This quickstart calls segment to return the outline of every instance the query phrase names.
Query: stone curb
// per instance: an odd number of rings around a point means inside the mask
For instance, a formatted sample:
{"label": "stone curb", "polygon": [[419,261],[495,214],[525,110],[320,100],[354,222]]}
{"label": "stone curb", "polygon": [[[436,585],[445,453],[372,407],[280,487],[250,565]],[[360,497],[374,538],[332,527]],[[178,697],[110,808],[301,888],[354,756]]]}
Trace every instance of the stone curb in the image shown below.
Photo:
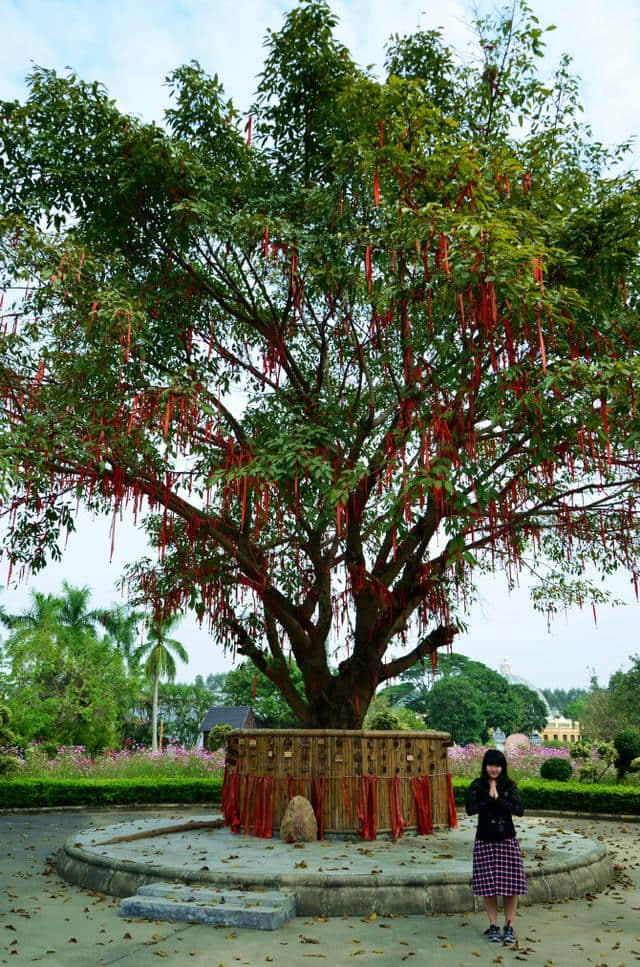
{"label": "stone curb", "polygon": [[[43,807],[8,807],[0,808],[0,815],[24,814],[31,815],[65,812],[73,813],[82,812],[90,813],[95,812],[158,811],[184,809],[200,810],[202,808],[220,812],[220,802],[202,803],[198,802],[190,803],[179,802],[177,803],[144,803],[88,805],[51,806]],[[626,823],[640,823],[640,814],[594,813],[578,811],[546,810],[526,809],[526,816],[545,818],[559,818],[612,821],[618,821]]]}
{"label": "stone curb", "polygon": [[220,812],[220,802],[199,802],[189,803],[179,802],[177,803],[137,803],[121,804],[50,806],[34,807],[10,807],[0,808],[0,815],[23,814],[46,814],[60,812],[64,813],[125,811],[157,811],[183,809],[192,809],[200,811],[201,808]]}
{"label": "stone curb", "polygon": [[[118,897],[132,896],[142,886],[151,882],[171,880],[189,884],[205,884],[235,890],[286,889],[294,894],[298,915],[349,916],[402,914],[453,913],[482,908],[482,898],[473,897],[469,874],[433,872],[386,875],[356,874],[334,877],[323,874],[276,874],[267,876],[258,874],[190,870],[159,865],[151,865],[97,855],[73,844],[74,836],[67,838],[56,860],[56,871],[66,880],[83,888]],[[523,905],[558,900],[594,892],[606,886],[611,878],[613,869],[604,846],[596,845],[573,861],[552,863],[527,871],[528,891],[520,900]]]}

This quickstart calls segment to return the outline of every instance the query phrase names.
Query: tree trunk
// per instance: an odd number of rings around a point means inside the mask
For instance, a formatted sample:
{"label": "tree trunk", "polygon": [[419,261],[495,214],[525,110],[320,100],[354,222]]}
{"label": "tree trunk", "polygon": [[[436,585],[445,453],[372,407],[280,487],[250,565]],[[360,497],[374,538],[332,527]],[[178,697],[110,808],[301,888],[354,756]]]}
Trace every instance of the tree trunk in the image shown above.
{"label": "tree trunk", "polygon": [[317,693],[308,696],[307,714],[301,724],[305,728],[320,729],[333,728],[351,730],[361,729],[364,718],[375,692],[375,687],[369,674],[357,677],[351,675],[331,676],[329,685]]}
{"label": "tree trunk", "polygon": [[157,721],[158,719],[158,697],[159,675],[155,670],[153,680],[152,707],[152,752],[157,752],[158,748]]}

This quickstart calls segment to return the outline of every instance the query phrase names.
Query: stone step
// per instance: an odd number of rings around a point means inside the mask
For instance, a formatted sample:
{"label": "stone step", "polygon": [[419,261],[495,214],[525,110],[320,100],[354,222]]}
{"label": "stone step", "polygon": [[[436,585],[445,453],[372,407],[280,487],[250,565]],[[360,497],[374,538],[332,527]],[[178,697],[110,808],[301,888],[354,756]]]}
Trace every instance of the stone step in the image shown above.
{"label": "stone step", "polygon": [[210,888],[194,887],[168,883],[155,883],[141,886],[136,895],[122,899],[119,912],[122,917],[137,917],[155,920],[182,921],[214,925],[272,930],[277,928],[295,916],[295,900],[293,895],[277,891],[254,892],[229,890],[214,891]]}
{"label": "stone step", "polygon": [[249,906],[283,907],[290,910],[295,916],[295,898],[293,894],[275,890],[262,890],[258,891],[226,889],[222,887],[214,888],[201,885],[188,886],[183,883],[166,881],[146,884],[138,888],[137,894],[147,896],[162,897],[184,901],[206,902],[212,904],[245,904]]}

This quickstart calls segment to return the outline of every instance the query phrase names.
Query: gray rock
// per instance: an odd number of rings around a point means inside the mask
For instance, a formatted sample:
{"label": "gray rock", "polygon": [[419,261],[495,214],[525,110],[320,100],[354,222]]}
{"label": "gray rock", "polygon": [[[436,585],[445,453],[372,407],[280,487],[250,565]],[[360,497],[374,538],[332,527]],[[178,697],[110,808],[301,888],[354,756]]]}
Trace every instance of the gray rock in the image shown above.
{"label": "gray rock", "polygon": [[318,824],[312,806],[308,799],[299,795],[293,797],[286,808],[280,827],[280,837],[283,841],[291,843],[302,842],[315,842],[318,837]]}

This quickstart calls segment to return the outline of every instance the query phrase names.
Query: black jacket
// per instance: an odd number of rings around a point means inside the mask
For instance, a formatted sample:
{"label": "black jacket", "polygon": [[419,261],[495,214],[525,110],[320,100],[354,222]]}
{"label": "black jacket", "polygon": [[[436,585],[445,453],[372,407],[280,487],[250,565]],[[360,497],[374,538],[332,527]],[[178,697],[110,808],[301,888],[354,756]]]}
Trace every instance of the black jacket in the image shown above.
{"label": "black jacket", "polygon": [[516,786],[513,782],[509,781],[503,790],[498,789],[498,798],[494,799],[489,796],[489,790],[480,779],[475,779],[467,790],[466,799],[466,810],[468,815],[478,814],[478,822],[476,834],[476,839],[487,841],[496,841],[514,837],[516,834],[511,815],[522,816],[524,809]]}

